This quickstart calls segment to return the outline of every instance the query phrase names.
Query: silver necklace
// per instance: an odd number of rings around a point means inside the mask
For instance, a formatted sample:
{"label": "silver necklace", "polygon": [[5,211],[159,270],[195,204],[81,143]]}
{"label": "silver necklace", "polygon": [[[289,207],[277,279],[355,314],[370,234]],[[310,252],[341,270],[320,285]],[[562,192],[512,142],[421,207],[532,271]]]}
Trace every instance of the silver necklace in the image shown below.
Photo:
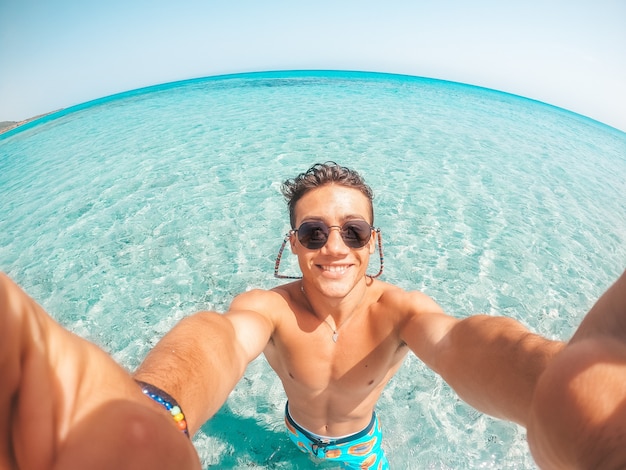
{"label": "silver necklace", "polygon": [[[332,332],[332,339],[334,343],[336,343],[338,339],[338,334],[339,336],[338,329],[340,328],[333,328],[331,324],[325,319],[323,319],[324,323],[326,323],[331,330]],[[303,284],[300,284],[300,289],[305,299],[306,299],[310,306],[312,310],[313,310],[313,308],[308,298],[304,289]],[[313,312],[313,313],[317,318],[317,316],[314,311]]]}

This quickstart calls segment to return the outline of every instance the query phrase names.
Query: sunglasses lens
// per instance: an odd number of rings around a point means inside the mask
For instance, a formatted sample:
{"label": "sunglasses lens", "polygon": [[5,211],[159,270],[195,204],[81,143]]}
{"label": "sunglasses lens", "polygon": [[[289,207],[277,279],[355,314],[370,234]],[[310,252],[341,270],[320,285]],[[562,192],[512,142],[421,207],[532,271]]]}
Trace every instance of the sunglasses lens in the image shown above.
{"label": "sunglasses lens", "polygon": [[[322,222],[303,222],[297,231],[299,242],[308,249],[314,250],[322,248],[327,242],[329,235],[329,227]],[[371,237],[372,228],[367,222],[360,220],[348,222],[341,227],[341,236],[345,244],[351,248],[360,248],[366,245],[369,241]]]}
{"label": "sunglasses lens", "polygon": [[347,246],[353,248],[359,248],[365,246],[369,241],[371,237],[371,232],[372,230],[370,225],[364,221],[355,221],[344,224],[341,230],[342,237]]}
{"label": "sunglasses lens", "polygon": [[314,250],[323,247],[328,239],[329,231],[328,227],[324,224],[319,222],[304,222],[297,230],[299,242],[308,249]]}

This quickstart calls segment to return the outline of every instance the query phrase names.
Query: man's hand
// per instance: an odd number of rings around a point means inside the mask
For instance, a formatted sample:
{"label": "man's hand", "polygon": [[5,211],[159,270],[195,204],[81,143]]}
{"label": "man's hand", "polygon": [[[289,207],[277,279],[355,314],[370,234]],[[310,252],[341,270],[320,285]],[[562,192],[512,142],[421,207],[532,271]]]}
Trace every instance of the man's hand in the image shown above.
{"label": "man's hand", "polygon": [[33,470],[72,469],[200,468],[197,454],[189,441],[174,425],[166,412],[144,395],[128,373],[97,347],[62,328],[35,302],[5,275],[0,273],[0,373],[2,380],[0,391],[0,468]]}

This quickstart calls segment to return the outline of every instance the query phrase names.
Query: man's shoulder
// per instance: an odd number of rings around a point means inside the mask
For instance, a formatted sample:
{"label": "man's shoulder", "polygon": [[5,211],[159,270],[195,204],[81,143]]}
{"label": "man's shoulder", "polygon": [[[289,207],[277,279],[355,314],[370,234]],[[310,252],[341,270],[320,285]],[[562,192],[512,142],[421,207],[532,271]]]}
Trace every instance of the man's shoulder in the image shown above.
{"label": "man's shoulder", "polygon": [[231,309],[244,310],[253,310],[262,313],[274,311],[282,306],[287,307],[291,300],[293,288],[289,284],[270,289],[251,289],[236,296],[231,305]]}

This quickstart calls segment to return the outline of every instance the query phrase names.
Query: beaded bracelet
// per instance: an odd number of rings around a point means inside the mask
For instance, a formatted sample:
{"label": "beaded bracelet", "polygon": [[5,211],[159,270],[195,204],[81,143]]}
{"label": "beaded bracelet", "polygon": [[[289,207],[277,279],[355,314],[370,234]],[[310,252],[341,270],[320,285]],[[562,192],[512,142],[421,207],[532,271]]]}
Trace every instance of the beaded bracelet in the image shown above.
{"label": "beaded bracelet", "polygon": [[135,380],[141,388],[144,394],[164,407],[171,415],[179,429],[188,437],[190,437],[187,427],[187,424],[184,413],[176,401],[167,393],[153,385],[141,381]]}

